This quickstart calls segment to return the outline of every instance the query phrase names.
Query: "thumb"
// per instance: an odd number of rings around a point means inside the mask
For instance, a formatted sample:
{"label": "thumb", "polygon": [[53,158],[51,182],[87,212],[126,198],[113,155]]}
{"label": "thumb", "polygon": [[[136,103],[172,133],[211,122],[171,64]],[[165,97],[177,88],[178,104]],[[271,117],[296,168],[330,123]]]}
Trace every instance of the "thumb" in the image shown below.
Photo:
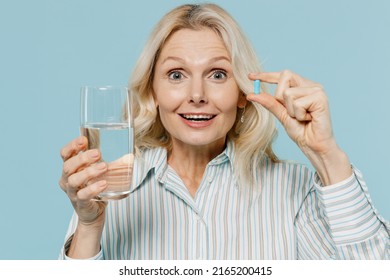
{"label": "thumb", "polygon": [[287,111],[283,104],[279,102],[276,98],[269,94],[265,93],[262,93],[258,95],[252,94],[247,95],[247,100],[250,101],[256,102],[263,106],[264,107],[274,115],[282,124],[283,125],[285,125],[287,121],[288,115]]}

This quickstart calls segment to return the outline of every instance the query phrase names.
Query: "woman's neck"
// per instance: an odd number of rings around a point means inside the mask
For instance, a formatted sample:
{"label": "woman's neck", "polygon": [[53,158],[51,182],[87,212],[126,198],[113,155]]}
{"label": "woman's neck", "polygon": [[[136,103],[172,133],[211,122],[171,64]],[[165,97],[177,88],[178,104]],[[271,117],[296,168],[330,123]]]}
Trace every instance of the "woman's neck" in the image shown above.
{"label": "woman's neck", "polygon": [[218,143],[214,143],[210,145],[204,146],[193,146],[187,145],[181,142],[174,141],[173,143],[171,152],[168,155],[168,164],[172,167],[182,180],[185,185],[192,196],[195,197],[196,192],[203,178],[204,172],[208,163],[217,156],[224,150],[225,146],[225,141]]}

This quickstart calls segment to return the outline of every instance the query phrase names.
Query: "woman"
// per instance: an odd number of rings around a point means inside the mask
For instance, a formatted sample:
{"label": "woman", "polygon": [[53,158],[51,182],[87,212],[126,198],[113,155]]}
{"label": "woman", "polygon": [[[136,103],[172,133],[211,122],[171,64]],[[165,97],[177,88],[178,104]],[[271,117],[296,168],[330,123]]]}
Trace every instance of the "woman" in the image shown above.
{"label": "woman", "polygon": [[[183,5],[171,11],[158,23],[136,65],[130,84],[131,92],[135,100],[136,156],[131,194],[128,198],[107,204],[90,200],[106,188],[105,181],[87,183],[107,171],[107,165],[92,165],[100,159],[99,150],[87,150],[88,144],[85,138],[77,138],[62,149],[61,153],[64,163],[60,185],[70,198],[75,211],[60,258],[153,259],[378,259],[389,258],[389,224],[379,217],[369,201],[365,184],[358,170],[351,166],[347,156],[337,145],[333,135],[326,96],[321,86],[289,71],[277,73],[264,73],[259,67],[253,50],[236,23],[224,10],[213,4]],[[291,138],[307,156],[316,170],[315,175],[301,165],[278,161],[272,149],[275,127],[272,114],[280,121]],[[264,93],[257,95],[251,94],[254,79],[278,85],[274,96]]]}

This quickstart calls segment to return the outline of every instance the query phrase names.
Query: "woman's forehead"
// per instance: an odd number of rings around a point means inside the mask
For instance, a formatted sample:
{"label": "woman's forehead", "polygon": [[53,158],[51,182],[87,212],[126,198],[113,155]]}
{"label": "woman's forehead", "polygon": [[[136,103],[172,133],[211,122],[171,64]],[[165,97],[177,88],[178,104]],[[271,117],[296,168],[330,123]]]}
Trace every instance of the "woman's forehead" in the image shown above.
{"label": "woman's forehead", "polygon": [[164,45],[160,54],[160,59],[163,60],[170,56],[174,56],[183,57],[208,55],[209,56],[224,56],[228,58],[230,57],[228,50],[227,50],[223,41],[218,34],[211,29],[207,28],[204,28],[200,30],[182,29],[173,33]]}

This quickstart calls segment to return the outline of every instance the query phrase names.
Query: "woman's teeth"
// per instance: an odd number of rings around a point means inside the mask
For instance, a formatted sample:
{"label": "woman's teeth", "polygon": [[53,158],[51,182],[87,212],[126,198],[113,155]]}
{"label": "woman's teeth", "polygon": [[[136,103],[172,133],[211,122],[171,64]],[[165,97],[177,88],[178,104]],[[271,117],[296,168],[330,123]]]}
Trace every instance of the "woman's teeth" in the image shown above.
{"label": "woman's teeth", "polygon": [[198,115],[186,114],[182,114],[181,116],[186,119],[192,121],[206,121],[211,119],[216,115]]}

